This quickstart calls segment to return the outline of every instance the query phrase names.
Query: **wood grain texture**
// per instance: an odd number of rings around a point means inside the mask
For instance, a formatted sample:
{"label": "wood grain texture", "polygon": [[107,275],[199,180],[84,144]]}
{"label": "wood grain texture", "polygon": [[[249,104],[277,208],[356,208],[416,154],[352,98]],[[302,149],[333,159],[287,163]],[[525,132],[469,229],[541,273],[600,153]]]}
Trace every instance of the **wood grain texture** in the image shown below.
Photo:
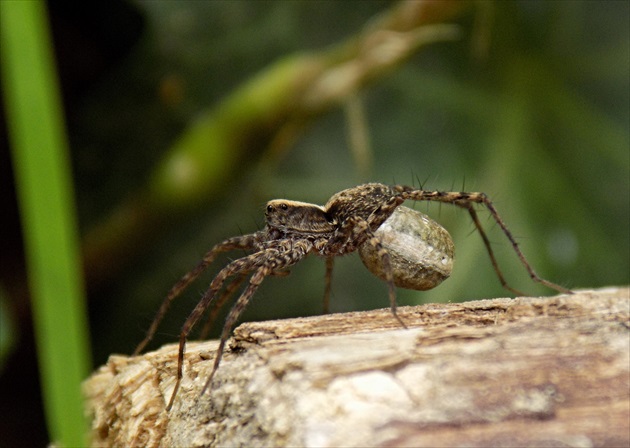
{"label": "wood grain texture", "polygon": [[243,324],[237,328],[208,394],[199,394],[210,371],[217,342],[188,343],[182,385],[170,414],[164,410],[175,383],[177,344],[137,357],[114,355],[84,383],[88,411],[92,417],[93,446],[593,446],[626,446],[630,445],[630,288],[611,288],[552,297],[484,300],[453,304],[432,304],[398,309],[409,330],[400,328],[388,309]]}

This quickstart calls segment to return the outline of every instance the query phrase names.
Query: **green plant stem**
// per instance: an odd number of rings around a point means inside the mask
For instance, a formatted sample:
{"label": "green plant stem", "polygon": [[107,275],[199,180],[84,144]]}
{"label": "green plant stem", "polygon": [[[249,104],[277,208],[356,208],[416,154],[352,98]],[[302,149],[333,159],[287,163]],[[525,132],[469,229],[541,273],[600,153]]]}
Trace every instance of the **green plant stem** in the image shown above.
{"label": "green plant stem", "polygon": [[63,114],[54,64],[44,2],[39,1],[17,2],[1,1],[0,8],[3,89],[24,238],[44,406],[51,441],[62,446],[84,446],[87,426],[84,415],[80,384],[87,375],[90,365],[85,307],[78,238],[67,143],[64,127]]}

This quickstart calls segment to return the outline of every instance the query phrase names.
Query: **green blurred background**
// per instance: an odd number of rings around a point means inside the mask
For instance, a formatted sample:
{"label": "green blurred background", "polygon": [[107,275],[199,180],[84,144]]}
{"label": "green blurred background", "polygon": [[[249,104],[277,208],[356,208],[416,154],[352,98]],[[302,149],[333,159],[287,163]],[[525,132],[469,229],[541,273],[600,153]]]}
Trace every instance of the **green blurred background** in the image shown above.
{"label": "green blurred background", "polygon": [[[166,292],[212,245],[230,236],[252,232],[262,226],[265,201],[281,197],[323,204],[334,192],[367,181],[424,184],[425,189],[485,191],[491,198],[540,276],[575,289],[630,283],[630,86],[629,2],[561,2],[503,1],[473,3],[447,21],[461,26],[461,39],[430,44],[359,92],[371,156],[353,157],[349,133],[358,129],[341,105],[292,129],[288,145],[269,145],[263,138],[238,156],[237,167],[214,165],[210,175],[220,178],[219,186],[190,207],[171,207],[148,227],[117,244],[113,258],[103,258],[105,266],[86,265],[94,366],[104,363],[111,352],[129,354],[141,340]],[[395,5],[384,1],[334,2],[157,1],[153,2],[97,2],[83,8],[50,1],[51,20],[64,94],[80,225],[87,241],[124,204],[121,220],[146,218],[141,192],[166,153],[219,103],[278,60],[294,53],[324,51],[357,34],[373,17]],[[4,229],[2,233],[2,279],[9,311],[0,314],[14,324],[17,342],[1,369],[0,442],[3,446],[31,446],[47,443],[40,407],[18,219],[3,128],[1,176]],[[416,204],[416,209],[428,213],[450,231],[457,247],[453,277],[431,292],[398,290],[399,305],[506,296],[467,214],[448,206]],[[242,320],[257,320],[319,314],[324,288],[324,262],[313,257],[296,266],[288,278],[271,278],[263,284]],[[388,307],[386,286],[370,274],[355,255],[336,260],[331,305],[333,312]],[[182,323],[226,257],[222,258],[175,303],[152,346],[175,341]],[[482,211],[501,266],[512,285],[534,296],[555,293],[532,283],[503,236]],[[110,244],[117,237],[106,232],[95,246]]]}

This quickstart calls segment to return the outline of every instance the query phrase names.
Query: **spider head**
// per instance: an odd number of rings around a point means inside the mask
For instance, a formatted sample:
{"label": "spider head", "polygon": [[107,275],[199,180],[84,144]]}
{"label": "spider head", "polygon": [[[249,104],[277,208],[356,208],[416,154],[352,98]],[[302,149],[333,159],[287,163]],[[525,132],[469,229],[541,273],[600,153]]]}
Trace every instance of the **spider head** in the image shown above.
{"label": "spider head", "polygon": [[337,223],[327,215],[323,208],[319,205],[302,202],[280,199],[268,201],[265,211],[266,222],[268,227],[277,229],[286,232],[292,232],[312,234],[317,234],[326,233],[334,231]]}

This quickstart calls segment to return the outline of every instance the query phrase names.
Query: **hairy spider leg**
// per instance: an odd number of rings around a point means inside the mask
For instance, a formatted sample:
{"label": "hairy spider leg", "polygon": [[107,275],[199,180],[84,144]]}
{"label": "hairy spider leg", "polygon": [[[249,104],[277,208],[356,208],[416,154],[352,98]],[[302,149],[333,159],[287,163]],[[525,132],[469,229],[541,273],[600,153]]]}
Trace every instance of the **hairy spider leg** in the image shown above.
{"label": "hairy spider leg", "polygon": [[368,218],[368,223],[371,229],[375,231],[382,224],[392,215],[396,208],[402,204],[405,200],[403,197],[396,195],[391,197],[387,202],[380,206],[379,212],[371,214]]}
{"label": "hairy spider leg", "polygon": [[[244,273],[235,277],[222,292],[214,302],[214,303],[209,306],[210,310],[204,326],[198,335],[200,340],[206,339],[220,310],[227,301],[242,284],[248,273]],[[291,273],[288,271],[278,271],[269,274],[273,276],[284,277]]]}
{"label": "hairy spider leg", "polygon": [[487,208],[494,220],[499,226],[508,239],[522,264],[526,269],[529,275],[532,280],[545,286],[563,293],[572,294],[571,290],[551,282],[538,276],[522,252],[516,240],[500,216],[492,203],[485,193],[475,192],[455,192],[433,191],[415,190],[411,187],[403,186],[395,186],[396,190],[402,198],[419,201],[433,201],[453,204],[467,210],[480,234],[488,252],[494,269],[498,276],[502,286],[518,295],[523,295],[523,294],[509,286],[499,268],[488,238],[481,225],[476,212],[473,207],[473,203],[481,204]]}
{"label": "hairy spider leg", "polygon": [[209,287],[184,323],[180,332],[180,336],[178,356],[177,377],[174,390],[166,410],[170,410],[180,385],[183,369],[183,362],[185,351],[186,338],[199,319],[212,303],[217,293],[222,287],[226,279],[234,275],[246,274],[259,266],[269,250],[267,249],[233,261],[220,271],[212,281]]}
{"label": "hairy spider leg", "polygon": [[230,282],[214,302],[208,307],[210,308],[206,322],[199,334],[199,339],[205,340],[213,324],[216,320],[217,315],[220,310],[227,301],[242,284],[247,277],[247,273],[244,273],[233,278]]}
{"label": "hairy spider leg", "polygon": [[[407,328],[406,324],[402,321],[397,312],[396,292],[390,258],[389,252],[383,247],[379,238],[375,236],[371,228],[371,224],[378,226],[388,218],[391,212],[383,218],[379,218],[378,222],[372,224],[361,218],[348,218],[344,223],[336,236],[331,239],[325,249],[327,254],[338,255],[352,252],[358,248],[361,244],[371,244],[376,250],[385,273],[388,286],[390,304],[390,308],[393,316],[400,324],[403,328]],[[404,200],[395,197],[381,208],[389,207],[392,211]],[[332,257],[329,255],[327,259],[327,281],[328,279],[328,268],[332,273],[332,260],[329,267],[328,260]],[[368,218],[374,222],[374,214]],[[326,304],[326,294],[325,296],[325,306]],[[346,238],[345,235],[351,235]]]}
{"label": "hairy spider leg", "polygon": [[[389,252],[383,247],[379,238],[375,236],[373,232],[384,222],[388,219],[397,207],[404,202],[405,199],[395,194],[387,202],[380,206],[378,212],[374,212],[366,219],[349,218],[344,224],[339,235],[331,241],[330,246],[335,246],[340,243],[344,246],[348,247],[348,252],[353,251],[361,244],[370,244],[375,248],[386,276],[386,280],[388,287],[391,313],[403,328],[407,328],[406,324],[402,321],[397,312],[396,290],[393,278],[393,274]],[[351,231],[351,245],[348,240],[342,242],[340,237],[348,234],[349,228]]]}
{"label": "hairy spider leg", "polygon": [[[481,237],[489,256],[494,270],[497,275],[502,286],[503,287],[518,296],[524,296],[526,294],[510,286],[507,282],[500,268],[492,249],[490,241],[482,226],[475,209],[471,203],[463,203],[458,205],[463,208],[467,209],[475,226]],[[520,251],[517,246],[517,253]]]}
{"label": "hairy spider leg", "polygon": [[222,287],[226,279],[234,275],[240,276],[252,271],[256,271],[252,276],[248,287],[239,298],[227,317],[223,330],[213,369],[206,387],[209,383],[219,365],[225,345],[234,324],[242,312],[264,277],[270,275],[275,271],[282,269],[296,263],[306,256],[313,245],[307,241],[299,241],[294,243],[291,252],[280,245],[276,245],[231,262],[217,274],[204,294],[183,325],[180,334],[176,383],[172,395],[166,408],[168,412],[173,404],[183,377],[183,362],[187,337],[199,319],[212,303],[217,293]]}
{"label": "hairy spider leg", "polygon": [[269,275],[272,268],[268,266],[263,266],[256,271],[252,276],[246,289],[237,300],[230,311],[223,328],[214,361],[212,370],[203,387],[201,393],[202,396],[209,387],[216,372],[220,364],[227,341],[231,333],[233,327],[239,317],[245,309],[252,297],[265,277]]}
{"label": "hairy spider leg", "polygon": [[133,356],[138,355],[153,338],[172,301],[184,291],[214,260],[219,253],[239,249],[251,250],[255,248],[256,243],[263,239],[263,232],[260,231],[255,233],[241,236],[233,237],[215,245],[212,249],[205,254],[203,258],[194,269],[185,274],[171,289],[162,303],[145,337],[138,345],[133,353]]}
{"label": "hairy spider leg", "polygon": [[276,270],[285,268],[298,262],[308,255],[313,246],[312,242],[305,240],[299,240],[292,243],[291,249],[282,252],[276,250],[275,256],[270,252],[263,255],[256,254],[262,259],[266,260],[263,265],[258,268],[250,278],[248,286],[234,304],[227,317],[222,332],[212,370],[202,390],[201,394],[203,395],[211,383],[214,376],[220,364],[227,341],[235,324],[247,306],[265,277],[273,274]]}
{"label": "hairy spider leg", "polygon": [[402,320],[397,313],[396,290],[393,278],[393,274],[389,252],[383,246],[379,238],[375,236],[368,226],[367,222],[362,220],[356,228],[361,228],[361,231],[369,235],[369,239],[364,244],[371,244],[377,252],[381,265],[386,276],[385,280],[388,286],[391,313],[404,329],[408,327]]}

